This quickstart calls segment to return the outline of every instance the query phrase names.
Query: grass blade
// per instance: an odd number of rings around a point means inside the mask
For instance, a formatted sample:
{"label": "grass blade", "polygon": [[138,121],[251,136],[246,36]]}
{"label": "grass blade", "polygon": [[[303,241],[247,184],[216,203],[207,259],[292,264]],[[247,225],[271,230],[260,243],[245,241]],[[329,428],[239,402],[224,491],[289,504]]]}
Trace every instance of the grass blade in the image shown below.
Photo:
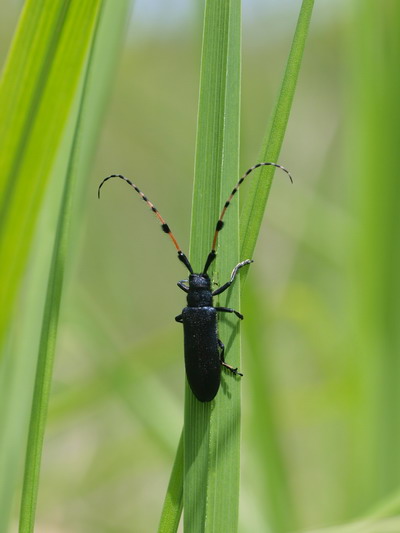
{"label": "grass blade", "polygon": [[[195,271],[201,269],[211,248],[211,240],[221,203],[221,197],[227,196],[238,173],[240,72],[240,2],[236,0],[217,2],[207,1],[204,24],[201,78],[192,220],[190,258]],[[240,394],[239,381],[223,373],[223,382],[219,393],[213,402],[202,404],[196,400],[187,387],[185,401],[184,446],[184,528],[186,532],[237,531],[239,482]],[[227,279],[232,268],[238,261],[238,206],[233,203],[225,231],[221,235],[221,252],[215,265],[213,278],[220,283]],[[220,323],[220,337],[226,341],[229,352],[229,362],[236,366],[239,359],[239,347],[237,333],[237,321],[222,319]],[[229,296],[229,306],[239,308],[239,282]]]}
{"label": "grass blade", "polygon": [[56,151],[66,125],[88,44],[93,18],[92,14],[98,4],[92,0],[81,2],[42,0],[29,0],[25,6],[17,32],[2,79],[0,90],[0,172],[2,178],[0,185],[0,272],[2,283],[0,311],[0,341],[3,337],[12,316],[15,298],[28,256],[41,205],[47,186]]}
{"label": "grass blade", "polygon": [[[20,519],[20,532],[29,532],[33,530],[43,441],[51,383],[58,320],[67,254],[71,231],[70,227],[73,216],[73,197],[78,175],[81,186],[85,183],[84,177],[87,173],[88,162],[93,149],[106,90],[109,86],[109,74],[122,34],[121,29],[125,24],[129,2],[122,2],[115,10],[100,1],[92,4],[92,28],[90,34],[92,41],[79,94],[77,110],[74,114],[73,135],[68,150],[69,154],[62,200],[54,246],[43,321],[28,441]],[[76,20],[71,21],[76,24]]]}
{"label": "grass blade", "polygon": [[[273,387],[269,379],[271,375],[267,359],[262,351],[260,336],[264,326],[257,319],[253,327],[250,320],[247,330],[249,346],[253,348],[253,359],[248,362],[248,375],[251,380],[252,416],[254,431],[254,440],[259,457],[256,461],[263,481],[263,496],[266,503],[263,507],[263,512],[273,532],[284,532],[294,529],[296,525],[294,502],[289,485],[285,463],[279,443],[279,426],[275,415],[276,409],[274,403]],[[303,0],[281,88],[270,125],[265,136],[260,160],[277,162],[289,117],[309,26],[314,0]],[[264,167],[253,176],[240,219],[241,227],[241,259],[252,258],[254,251],[272,182],[274,167]],[[254,316],[265,316],[260,307],[263,303],[257,300],[257,292],[249,288],[247,299],[251,301]]]}
{"label": "grass blade", "polygon": [[182,433],[179,443],[170,479],[159,525],[158,533],[175,533],[178,528],[181,516],[183,505],[183,435]]}
{"label": "grass blade", "polygon": [[[28,533],[33,531],[34,527],[42,450],[52,376],[59,313],[65,266],[65,259],[67,255],[69,229],[72,207],[72,196],[75,178],[75,168],[77,153],[77,134],[82,118],[84,95],[87,88],[87,82],[91,56],[90,54],[86,69],[86,73],[82,90],[82,98],[76,122],[76,130],[71,148],[71,155],[66,173],[63,195],[54,245],[43,320],[36,376],[27,446],[27,451],[21,505],[19,529],[20,533]],[[92,23],[96,21],[99,11],[95,9],[92,14]]]}
{"label": "grass blade", "polygon": [[[40,328],[40,320],[43,310],[43,291],[48,272],[49,256],[47,248],[51,249],[53,218],[47,214],[57,211],[60,195],[58,182],[50,191],[53,200],[47,207],[42,241],[34,246],[40,251],[37,261],[33,261],[24,281],[24,299],[14,322],[10,324],[14,308],[14,301],[31,247],[31,242],[43,205],[42,200],[47,192],[47,184],[51,182],[51,168],[55,161],[59,142],[63,136],[89,41],[92,21],[93,2],[83,2],[72,6],[70,2],[28,1],[25,5],[17,32],[3,74],[0,87],[0,165],[1,169],[0,192],[1,213],[0,246],[2,261],[0,268],[3,279],[0,312],[0,339],[5,339],[1,355],[7,354],[0,362],[1,379],[7,384],[0,391],[0,403],[3,407],[0,414],[1,433],[0,466],[2,473],[0,492],[0,530],[6,530],[18,477],[22,447],[26,436],[27,408],[30,404],[35,362],[35,347],[38,343],[37,332]],[[78,28],[71,27],[71,17],[82,17],[82,25]],[[69,41],[65,34],[65,27],[72,34]],[[7,337],[3,333],[10,326]]]}
{"label": "grass blade", "polygon": [[[31,252],[22,293],[23,298],[19,304],[17,316],[10,334],[11,340],[6,350],[6,358],[0,363],[0,378],[6,381],[7,387],[0,387],[0,405],[6,407],[0,411],[0,422],[2,438],[0,444],[0,468],[2,475],[0,490],[0,531],[6,531],[14,494],[13,488],[19,483],[19,471],[26,435],[36,362],[35,356],[39,342],[42,316],[52,250],[65,171],[70,156],[72,139],[74,135],[77,110],[76,106],[69,114],[68,123],[60,145],[54,146],[57,154],[55,163],[49,178],[49,186],[39,213],[39,222]],[[97,138],[98,124],[101,117],[105,99],[112,78],[109,74],[122,38],[129,2],[125,1],[111,8],[106,4],[99,31],[101,39],[97,39],[93,63],[97,65],[95,71],[92,64],[91,82],[95,89],[91,91],[90,102],[86,104],[84,125],[80,128],[79,187],[85,186],[89,162]],[[70,33],[72,39],[79,39],[79,29],[75,27]],[[85,19],[82,29],[85,40],[89,21]],[[77,209],[73,215],[74,225],[80,219]],[[59,64],[61,75],[64,68],[60,57]],[[71,61],[66,45],[66,62]],[[65,90],[65,83],[60,74],[59,79]],[[80,69],[82,62],[76,62],[75,68]],[[92,16],[96,14],[95,5],[91,2],[93,10]],[[45,129],[48,119],[44,113],[45,121],[43,128]],[[86,56],[85,49],[82,44],[81,53]],[[62,88],[56,86],[56,90],[60,92]],[[57,114],[52,118],[57,122]],[[71,22],[76,26],[76,19]],[[38,160],[42,156],[37,154]]]}
{"label": "grass blade", "polygon": [[[285,133],[295,91],[311,17],[314,0],[303,0],[286,68],[277,101],[270,124],[265,135],[259,161],[266,161],[277,162]],[[260,229],[275,169],[275,167],[263,167],[253,175],[240,219],[241,251],[241,258],[252,258]]]}
{"label": "grass blade", "polygon": [[400,263],[399,222],[398,132],[400,78],[396,61],[400,48],[397,20],[400,15],[400,4],[393,2],[380,6],[370,2],[356,2],[352,13],[353,31],[349,31],[349,42],[354,46],[347,69],[350,74],[351,94],[346,115],[350,120],[350,129],[346,142],[348,175],[356,225],[349,247],[350,284],[352,295],[352,335],[349,340],[353,353],[357,354],[354,371],[357,378],[357,414],[354,418],[354,450],[349,462],[352,472],[347,489],[347,498],[358,508],[367,508],[399,487],[400,458],[398,451],[400,444],[400,426],[398,414],[400,374],[398,360],[400,337],[398,325],[400,293],[398,275]]}
{"label": "grass blade", "polygon": [[265,352],[266,340],[267,335],[265,318],[268,314],[265,308],[265,303],[258,295],[253,282],[246,284],[245,295],[243,299],[245,307],[252,310],[252,318],[246,322],[245,333],[246,345],[251,349],[246,360],[246,375],[251,381],[250,394],[251,406],[252,447],[254,451],[252,459],[257,466],[258,478],[260,483],[258,505],[264,521],[269,524],[271,530],[277,533],[281,532],[294,531],[298,527],[294,499],[289,486],[287,465],[283,456],[281,446],[281,431],[279,412],[276,403],[276,389],[273,379],[273,372],[270,367],[269,359]]}

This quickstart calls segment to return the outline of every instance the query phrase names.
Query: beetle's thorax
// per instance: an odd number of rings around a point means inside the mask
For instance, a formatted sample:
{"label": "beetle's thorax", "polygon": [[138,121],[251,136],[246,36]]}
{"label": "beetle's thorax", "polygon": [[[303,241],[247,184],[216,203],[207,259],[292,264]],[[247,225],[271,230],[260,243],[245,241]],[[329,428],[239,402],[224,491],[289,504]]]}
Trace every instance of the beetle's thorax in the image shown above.
{"label": "beetle's thorax", "polygon": [[211,282],[209,276],[206,274],[190,274],[189,279],[189,291],[187,297],[187,302],[189,307],[195,307],[212,306],[212,299]]}

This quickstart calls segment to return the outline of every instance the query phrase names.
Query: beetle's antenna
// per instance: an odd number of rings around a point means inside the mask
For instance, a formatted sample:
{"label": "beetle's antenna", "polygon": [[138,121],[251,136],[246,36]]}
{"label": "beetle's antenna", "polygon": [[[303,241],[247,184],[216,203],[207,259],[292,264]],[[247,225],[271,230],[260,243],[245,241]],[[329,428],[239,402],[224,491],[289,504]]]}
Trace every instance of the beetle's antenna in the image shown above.
{"label": "beetle's antenna", "polygon": [[212,244],[212,248],[207,258],[205,266],[203,272],[205,274],[211,264],[214,260],[216,256],[216,250],[218,235],[224,225],[223,219],[226,211],[230,204],[234,196],[245,179],[252,171],[260,167],[265,166],[272,166],[278,168],[282,170],[288,175],[291,182],[293,183],[292,177],[289,171],[284,167],[276,163],[270,162],[263,162],[255,165],[248,169],[243,176],[242,176],[233,189],[229,197],[225,203],[217,222]]}
{"label": "beetle's antenna", "polygon": [[105,182],[112,178],[119,178],[123,180],[129,184],[137,192],[150,208],[156,216],[161,224],[161,227],[164,232],[169,235],[178,253],[178,259],[184,264],[191,274],[193,274],[193,270],[189,261],[186,255],[182,251],[174,235],[171,231],[168,225],[152,202],[148,200],[148,199],[140,189],[133,183],[128,179],[122,175],[118,174],[114,175],[111,175],[105,178],[100,184],[98,188],[98,197],[100,200],[100,192],[101,188]]}

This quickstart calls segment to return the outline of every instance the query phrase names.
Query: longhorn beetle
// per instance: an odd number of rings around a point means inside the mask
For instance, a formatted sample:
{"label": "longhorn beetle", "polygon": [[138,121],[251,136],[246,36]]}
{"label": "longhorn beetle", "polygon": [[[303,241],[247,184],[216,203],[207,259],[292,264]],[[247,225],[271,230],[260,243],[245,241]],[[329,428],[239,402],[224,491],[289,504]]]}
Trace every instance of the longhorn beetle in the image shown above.
{"label": "longhorn beetle", "polygon": [[225,213],[238,189],[247,176],[254,170],[262,166],[274,166],[286,172],[293,183],[292,177],[288,170],[279,164],[268,162],[263,162],[255,165],[247,170],[234,187],[222,210],[217,222],[210,252],[207,257],[202,273],[195,273],[187,257],[182,251],[174,235],[158,210],[139,189],[136,185],[122,175],[114,174],[107,177],[100,183],[98,190],[98,198],[100,198],[100,190],[104,183],[112,178],[119,178],[130,184],[151,209],[158,219],[164,232],[169,235],[178,253],[178,258],[189,271],[189,279],[180,281],[176,285],[187,294],[187,305],[183,310],[181,314],[175,317],[176,321],[183,324],[184,332],[184,344],[185,366],[188,383],[195,397],[202,402],[210,402],[216,395],[220,385],[221,365],[235,375],[244,376],[238,370],[225,362],[224,352],[226,347],[218,337],[217,326],[217,312],[233,313],[242,321],[243,315],[230,307],[213,307],[213,297],[225,292],[232,284],[241,268],[253,262],[253,260],[247,259],[237,264],[232,271],[229,281],[215,290],[211,290],[211,280],[207,273],[208,269],[215,259],[218,235],[224,224],[223,220]]}

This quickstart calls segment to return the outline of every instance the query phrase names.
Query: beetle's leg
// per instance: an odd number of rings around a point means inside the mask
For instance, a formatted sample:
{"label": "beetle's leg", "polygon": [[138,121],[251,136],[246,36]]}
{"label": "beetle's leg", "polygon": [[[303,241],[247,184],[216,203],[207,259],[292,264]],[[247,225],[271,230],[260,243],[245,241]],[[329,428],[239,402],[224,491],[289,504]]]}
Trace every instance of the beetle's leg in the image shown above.
{"label": "beetle's leg", "polygon": [[253,262],[253,260],[248,259],[241,262],[237,265],[234,268],[231,274],[231,277],[229,281],[219,288],[215,290],[212,294],[212,296],[215,296],[222,293],[223,292],[228,289],[233,282],[236,276],[239,269]]}
{"label": "beetle's leg", "polygon": [[224,362],[225,360],[224,355],[225,349],[225,345],[223,343],[220,339],[217,339],[218,344],[221,350],[220,357],[221,362]]}
{"label": "beetle's leg", "polygon": [[231,308],[223,307],[215,307],[216,310],[220,312],[234,313],[239,319],[243,320],[243,315],[237,311]]}
{"label": "beetle's leg", "polygon": [[228,369],[229,371],[235,375],[243,376],[243,374],[238,371],[238,368],[235,368],[230,365],[226,363],[224,357],[225,347],[221,340],[219,338],[218,340],[218,344],[221,349],[220,357],[220,361],[221,365]]}
{"label": "beetle's leg", "polygon": [[176,316],[175,319],[177,322],[182,323],[183,323],[183,317],[181,313],[180,315]]}
{"label": "beetle's leg", "polygon": [[188,281],[186,280],[182,280],[178,282],[177,281],[177,286],[185,292],[187,293],[189,292],[189,288],[184,284],[184,281]]}
{"label": "beetle's leg", "polygon": [[239,368],[235,368],[229,365],[223,361],[221,360],[220,362],[222,366],[228,369],[231,373],[235,375],[242,376],[243,378],[243,373],[239,372],[238,369]]}

